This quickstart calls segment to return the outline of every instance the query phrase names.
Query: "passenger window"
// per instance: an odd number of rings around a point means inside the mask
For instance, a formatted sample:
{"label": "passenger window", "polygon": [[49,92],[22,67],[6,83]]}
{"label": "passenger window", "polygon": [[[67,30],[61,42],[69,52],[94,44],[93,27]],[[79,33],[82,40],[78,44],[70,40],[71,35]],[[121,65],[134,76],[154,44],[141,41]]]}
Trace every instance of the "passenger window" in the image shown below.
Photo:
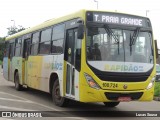
{"label": "passenger window", "polygon": [[50,52],[55,53],[63,53],[63,49],[64,35],[64,31],[65,25],[63,24],[59,25],[58,25],[53,28],[52,41],[52,51]]}
{"label": "passenger window", "polygon": [[31,55],[37,55],[38,51],[39,37],[39,32],[37,32],[33,34],[32,37],[31,51]]}
{"label": "passenger window", "polygon": [[51,43],[51,35],[52,29],[50,28],[48,29],[47,29],[41,32],[41,39],[39,40],[41,40],[40,44],[39,53],[42,54],[49,54],[50,53]]}

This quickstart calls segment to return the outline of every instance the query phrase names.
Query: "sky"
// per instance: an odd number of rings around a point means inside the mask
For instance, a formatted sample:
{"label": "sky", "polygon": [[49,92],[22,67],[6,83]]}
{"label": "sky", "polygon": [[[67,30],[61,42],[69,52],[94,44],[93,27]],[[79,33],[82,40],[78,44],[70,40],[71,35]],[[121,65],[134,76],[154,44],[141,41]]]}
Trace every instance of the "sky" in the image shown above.
{"label": "sky", "polygon": [[[32,27],[45,21],[50,19],[55,18],[66,15],[70,13],[72,13],[81,9],[91,9],[96,10],[97,8],[97,2],[94,2],[94,0],[0,0],[0,37],[3,37],[7,35],[7,28],[15,25],[16,26],[18,27],[19,25],[24,27],[27,28]],[[157,39],[159,48],[160,48],[160,32],[159,34],[160,27],[160,23],[159,25],[160,19],[160,11],[159,0],[95,0],[98,1],[98,10],[113,11],[121,12],[126,13],[145,16],[149,17],[151,21],[153,29],[154,37],[154,39]]]}

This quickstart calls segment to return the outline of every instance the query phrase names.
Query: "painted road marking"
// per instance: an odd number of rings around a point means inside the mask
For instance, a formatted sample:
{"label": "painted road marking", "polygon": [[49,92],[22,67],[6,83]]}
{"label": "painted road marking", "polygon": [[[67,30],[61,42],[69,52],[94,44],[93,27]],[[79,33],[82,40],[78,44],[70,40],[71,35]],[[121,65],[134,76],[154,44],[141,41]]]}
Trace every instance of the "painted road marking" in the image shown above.
{"label": "painted road marking", "polygon": [[33,110],[29,109],[25,109],[21,108],[13,107],[4,106],[0,105],[1,110],[2,108],[11,110],[22,111],[37,111],[39,110],[35,110],[31,109]]}
{"label": "painted road marking", "polygon": [[3,98],[0,97],[0,100],[11,101],[17,102],[21,102],[32,103],[32,101],[28,101],[20,100],[15,99]]}
{"label": "painted road marking", "polygon": [[33,101],[26,99],[22,97],[21,97],[11,94],[3,92],[0,92],[2,94],[6,94],[11,96],[16,97],[20,99],[22,99],[29,102],[33,104],[36,104],[43,107],[50,109],[54,111],[61,111],[59,110],[48,106],[38,103],[37,103]]}
{"label": "painted road marking", "polygon": [[[11,94],[3,92],[0,92],[0,94],[4,94],[15,97],[23,100],[10,99],[6,98],[0,98],[0,100],[6,100],[10,101],[25,102],[35,104],[36,104],[43,107],[47,108],[54,111],[61,111],[59,110],[48,106],[38,103],[37,103],[28,99],[21,97]],[[10,110],[25,111],[38,111],[40,110],[35,110],[31,109],[33,110],[29,109],[25,109],[21,108],[13,107],[4,106],[0,105],[0,108],[9,109]],[[68,118],[73,119],[84,120],[88,120],[88,119],[80,117],[65,117]],[[21,101],[24,100],[26,101]],[[65,112],[64,113],[65,115]]]}
{"label": "painted road marking", "polygon": [[0,92],[0,94],[6,94],[10,96],[16,97],[17,98],[22,99],[26,101],[31,101],[27,99],[26,99],[22,97],[21,97],[11,94],[4,92]]}
{"label": "painted road marking", "polygon": [[0,118],[0,120],[14,120],[16,119],[12,119],[4,118]]}

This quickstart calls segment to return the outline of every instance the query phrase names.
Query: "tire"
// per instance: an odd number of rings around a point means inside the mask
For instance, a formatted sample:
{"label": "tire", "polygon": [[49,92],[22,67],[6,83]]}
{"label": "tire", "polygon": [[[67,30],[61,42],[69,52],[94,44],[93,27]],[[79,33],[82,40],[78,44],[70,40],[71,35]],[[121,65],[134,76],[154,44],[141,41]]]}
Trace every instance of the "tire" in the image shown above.
{"label": "tire", "polygon": [[104,102],[105,106],[108,107],[117,107],[115,106],[119,105],[120,102]]}
{"label": "tire", "polygon": [[14,81],[15,79],[15,88],[17,91],[21,91],[22,89],[22,85],[19,84],[19,75],[17,71],[15,74]]}
{"label": "tire", "polygon": [[52,93],[52,97],[54,104],[60,107],[64,107],[68,105],[69,101],[69,99],[65,98],[60,96],[60,91],[59,80],[57,79],[53,85]]}

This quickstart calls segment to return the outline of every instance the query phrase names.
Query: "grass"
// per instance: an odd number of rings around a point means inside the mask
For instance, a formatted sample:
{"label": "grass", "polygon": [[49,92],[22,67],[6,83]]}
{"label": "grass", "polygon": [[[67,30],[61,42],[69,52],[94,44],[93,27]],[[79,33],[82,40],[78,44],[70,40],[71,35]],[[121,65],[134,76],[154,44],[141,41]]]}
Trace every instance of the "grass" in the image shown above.
{"label": "grass", "polygon": [[155,96],[159,96],[160,98],[160,82],[156,82],[155,85],[154,97]]}
{"label": "grass", "polygon": [[2,65],[2,61],[0,61],[0,65]]}

